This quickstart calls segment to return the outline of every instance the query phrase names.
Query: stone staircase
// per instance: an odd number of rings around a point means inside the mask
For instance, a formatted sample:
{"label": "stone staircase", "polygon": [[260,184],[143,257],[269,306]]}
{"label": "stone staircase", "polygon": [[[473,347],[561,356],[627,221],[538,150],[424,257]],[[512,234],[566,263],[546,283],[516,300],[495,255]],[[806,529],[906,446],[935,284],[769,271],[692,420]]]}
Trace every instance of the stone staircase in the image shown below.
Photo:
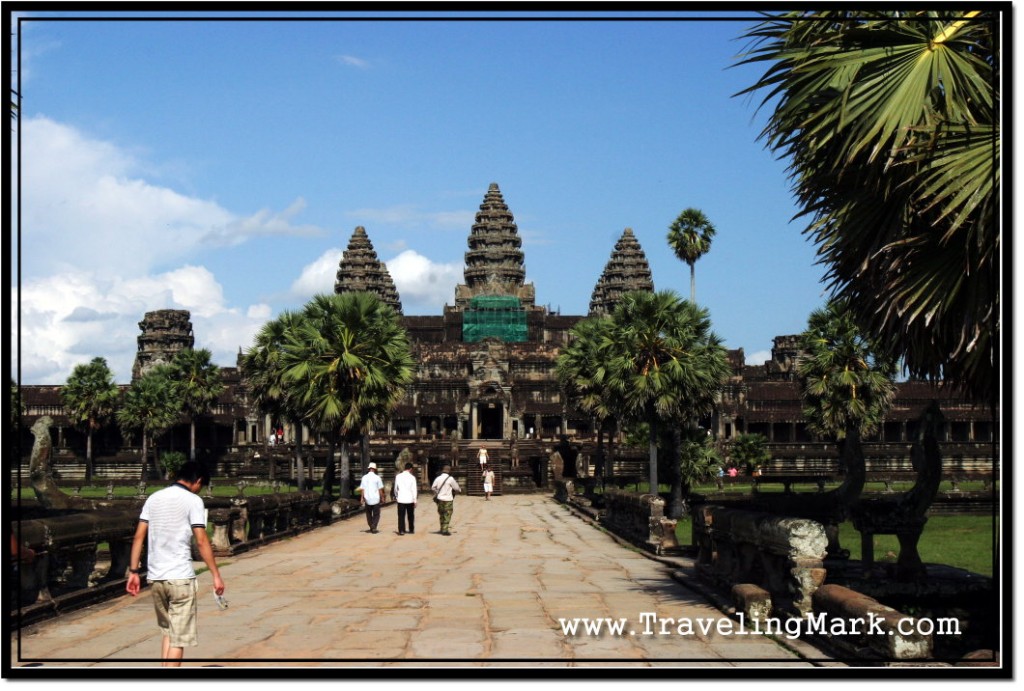
{"label": "stone staircase", "polygon": [[477,455],[480,448],[488,449],[488,468],[492,470],[495,476],[492,496],[498,496],[502,494],[502,478],[510,463],[507,453],[507,443],[495,440],[467,440],[460,443],[460,462],[465,472],[466,485],[465,492],[467,496],[484,496],[481,468]]}
{"label": "stone staircase", "polygon": [[[467,468],[467,485],[466,492],[467,496],[484,496],[482,475],[479,462],[475,462]],[[501,464],[489,459],[488,467],[494,472],[494,483],[492,496],[498,496],[502,494],[502,469]]]}

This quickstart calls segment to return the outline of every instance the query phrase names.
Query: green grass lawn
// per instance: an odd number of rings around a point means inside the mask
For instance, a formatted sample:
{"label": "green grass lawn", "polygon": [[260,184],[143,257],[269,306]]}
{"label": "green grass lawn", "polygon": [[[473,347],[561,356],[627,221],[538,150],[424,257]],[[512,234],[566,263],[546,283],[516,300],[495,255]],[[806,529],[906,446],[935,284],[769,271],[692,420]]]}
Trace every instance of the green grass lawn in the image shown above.
{"label": "green grass lawn", "polygon": [[[238,495],[237,480],[225,478],[214,478],[212,482],[212,495],[218,497],[234,497]],[[90,499],[105,499],[107,495],[106,483],[97,485],[83,486],[77,496]],[[251,482],[244,489],[244,496],[253,496],[273,493],[273,487],[258,485]],[[131,498],[137,496],[138,492],[136,486],[114,486],[113,491],[114,498]],[[169,485],[171,481],[155,480],[147,481],[147,496]],[[31,487],[20,488],[20,498],[27,499],[35,499],[35,494]],[[75,497],[74,487],[61,487],[62,492]],[[11,494],[12,501],[17,501],[19,497],[19,488],[13,488]],[[295,491],[295,488],[282,484],[281,492]],[[204,497],[208,492],[205,488],[199,493]]]}
{"label": "green grass lawn", "polygon": [[[993,574],[993,537],[997,524],[992,516],[934,516],[929,518],[918,545],[919,554],[924,562],[945,564],[988,576]],[[875,560],[880,563],[895,562],[899,551],[898,539],[893,535],[877,535],[874,541]],[[840,526],[840,543],[843,548],[850,550],[852,560],[861,560],[861,537],[849,521]],[[692,520],[688,517],[678,522],[676,532],[681,545],[691,545]]]}
{"label": "green grass lawn", "polygon": [[[933,516],[928,519],[918,545],[918,552],[924,562],[945,564],[988,576],[993,574],[993,536],[997,526],[996,518],[988,516]],[[874,553],[876,562],[895,562],[899,551],[899,543],[895,535],[879,535],[874,537]],[[851,559],[859,560],[861,556],[861,537],[850,522],[840,525],[840,545],[851,552]]]}

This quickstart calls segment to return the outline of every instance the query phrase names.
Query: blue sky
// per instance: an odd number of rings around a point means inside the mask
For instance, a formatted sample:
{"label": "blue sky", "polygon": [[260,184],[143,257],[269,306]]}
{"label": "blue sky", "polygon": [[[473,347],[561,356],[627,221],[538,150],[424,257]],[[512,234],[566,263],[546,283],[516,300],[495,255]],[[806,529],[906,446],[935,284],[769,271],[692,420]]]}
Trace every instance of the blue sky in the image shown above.
{"label": "blue sky", "polygon": [[743,348],[749,362],[764,362],[776,335],[798,333],[825,296],[814,248],[801,232],[784,162],[776,160],[757,138],[767,114],[757,112],[758,99],[732,96],[761,76],[758,68],[730,68],[747,45],[740,37],[754,15],[660,13],[653,21],[455,21],[447,14],[439,21],[270,20],[242,21],[234,14],[221,21],[85,21],[86,13],[20,15],[20,118],[11,131],[21,148],[21,373],[23,384],[63,384],[75,364],[105,356],[120,384],[129,382],[139,323],[146,310],[190,309],[197,346],[212,349],[216,363],[230,366],[261,324],[285,309],[301,307],[315,292],[331,292],[339,260],[355,227],[362,225],[396,282],[406,314],[440,314],[461,278],[472,220],[490,183],[498,182],[523,238],[527,281],[535,285],[537,302],[567,314],[585,314],[594,286],[625,227],[632,227],[651,264],[655,286],[689,296],[689,272],[665,243],[668,225],[686,207],[702,208],[718,229],[710,252],[696,264],[697,301],[709,309],[715,330],[730,348]]}

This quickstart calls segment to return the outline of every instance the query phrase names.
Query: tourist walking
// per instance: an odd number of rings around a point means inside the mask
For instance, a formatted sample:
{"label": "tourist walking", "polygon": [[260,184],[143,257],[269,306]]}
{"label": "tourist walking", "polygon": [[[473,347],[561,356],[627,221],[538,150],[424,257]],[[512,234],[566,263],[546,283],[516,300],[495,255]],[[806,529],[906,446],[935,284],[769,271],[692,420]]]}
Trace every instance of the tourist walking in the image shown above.
{"label": "tourist walking", "polygon": [[490,496],[493,491],[495,476],[494,472],[488,468],[488,466],[484,465],[482,474],[483,490],[485,494],[485,500],[488,501]]}
{"label": "tourist walking", "polygon": [[188,461],[178,470],[176,483],[151,495],[142,507],[130,554],[129,573],[126,589],[134,598],[141,590],[141,559],[144,542],[147,547],[147,578],[151,587],[158,626],[163,634],[161,649],[162,667],[180,667],[185,647],[198,646],[197,621],[197,578],[193,568],[191,545],[194,536],[200,556],[212,575],[215,595],[219,598],[225,589],[207,534],[203,499],[196,495],[209,480],[209,475],[198,462]]}
{"label": "tourist walking", "polygon": [[384,484],[376,472],[377,468],[376,463],[372,462],[368,466],[367,473],[362,477],[360,485],[360,502],[364,509],[370,533],[376,534],[380,516],[381,506],[384,500]]}
{"label": "tourist walking", "polygon": [[437,506],[440,523],[440,534],[445,535],[450,535],[450,524],[453,511],[454,499],[454,493],[460,493],[461,489],[455,479],[450,475],[451,465],[445,465],[441,473],[433,482],[431,488],[435,495],[434,500]]}
{"label": "tourist walking", "polygon": [[485,466],[488,462],[488,453],[486,448],[480,448],[478,452],[478,461],[481,467]]}
{"label": "tourist walking", "polygon": [[[394,486],[398,515],[398,534],[403,535],[407,532],[411,534],[415,533],[415,509],[417,502],[417,484],[415,476],[412,471],[413,463],[406,462],[404,471],[396,475]],[[406,519],[408,523],[408,531],[406,531]]]}

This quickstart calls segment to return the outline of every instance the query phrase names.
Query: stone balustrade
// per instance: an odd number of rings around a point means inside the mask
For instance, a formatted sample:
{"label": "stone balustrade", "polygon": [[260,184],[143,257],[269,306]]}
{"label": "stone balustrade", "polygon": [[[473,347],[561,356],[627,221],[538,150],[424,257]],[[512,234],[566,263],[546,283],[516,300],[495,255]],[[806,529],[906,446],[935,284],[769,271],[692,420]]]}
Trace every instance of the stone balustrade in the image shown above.
{"label": "stone balustrade", "polygon": [[[141,504],[139,500],[113,501],[125,506],[88,511],[71,510],[51,511],[44,515],[37,509],[28,517],[12,522],[12,532],[24,551],[35,553],[32,559],[18,564],[14,610],[19,622],[23,624],[122,594]],[[233,554],[328,523],[334,518],[347,517],[351,512],[333,512],[330,506],[324,506],[318,492],[293,492],[246,497],[241,495],[233,498],[203,496],[212,528],[211,543],[217,555]],[[195,550],[192,557],[198,561],[200,557]]]}
{"label": "stone balustrade", "polygon": [[321,497],[317,492],[303,491],[232,498],[204,498],[212,528],[211,541],[215,554],[233,554],[331,522],[332,513],[329,507],[322,507]]}
{"label": "stone balustrade", "polygon": [[847,653],[862,657],[868,654],[884,660],[909,660],[931,658],[933,650],[934,634],[926,620],[923,626],[916,620],[861,593],[840,585],[828,584],[822,586],[814,593],[813,600],[815,612],[826,616],[826,621],[859,622],[859,626],[831,626],[824,634],[834,646]]}
{"label": "stone balustrade", "polygon": [[558,501],[564,503],[569,502],[575,494],[575,487],[573,481],[560,479],[553,481],[554,491],[554,498]]}
{"label": "stone balustrade", "polygon": [[611,489],[607,489],[603,496],[603,507],[602,524],[612,531],[636,544],[657,554],[676,553],[681,550],[675,532],[677,522],[664,516],[665,501],[654,495],[634,493]]}
{"label": "stone balustrade", "polygon": [[12,524],[12,531],[23,553],[33,553],[32,558],[20,562],[17,567],[14,609],[20,608],[23,620],[35,620],[64,610],[86,605],[109,597],[111,593],[122,592],[138,515],[136,510],[104,510],[84,512],[60,512],[56,515],[17,521]]}
{"label": "stone balustrade", "polygon": [[827,540],[823,525],[807,519],[781,517],[765,513],[724,508],[720,506],[706,505],[699,507],[693,518],[693,540],[698,549],[697,572],[703,579],[730,590],[737,584],[754,584],[769,593],[773,611],[780,615],[802,617],[812,611],[814,593],[824,580],[825,570],[822,561],[826,552]]}

